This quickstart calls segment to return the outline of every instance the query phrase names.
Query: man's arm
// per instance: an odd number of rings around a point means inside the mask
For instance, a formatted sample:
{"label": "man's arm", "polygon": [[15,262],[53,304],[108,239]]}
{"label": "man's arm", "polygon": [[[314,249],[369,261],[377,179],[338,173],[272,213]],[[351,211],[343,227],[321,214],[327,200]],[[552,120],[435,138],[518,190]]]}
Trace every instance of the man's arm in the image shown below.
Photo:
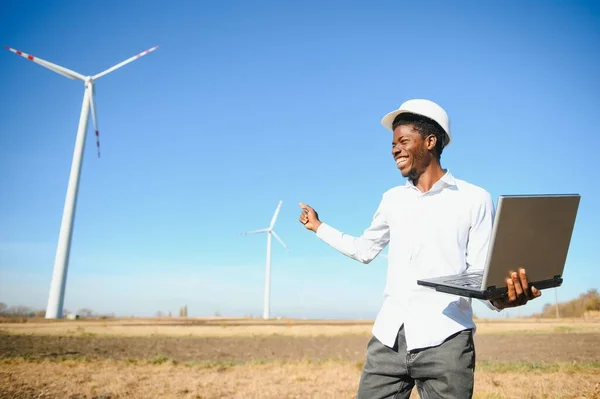
{"label": "man's arm", "polygon": [[346,234],[319,220],[318,215],[312,208],[304,204],[300,204],[302,211],[300,218],[300,222],[308,229],[314,231],[320,239],[341,253],[353,259],[366,264],[371,262],[385,247],[389,241],[389,227],[385,217],[384,207],[384,199],[382,198],[369,227],[365,229],[361,236],[357,237]]}
{"label": "man's arm", "polygon": [[[489,247],[491,240],[495,211],[492,199],[490,194],[485,192],[483,199],[479,201],[479,204],[472,214],[472,221],[468,239],[466,255],[467,271],[483,270],[485,265]],[[481,300],[487,307],[493,310],[500,311],[489,300]]]}

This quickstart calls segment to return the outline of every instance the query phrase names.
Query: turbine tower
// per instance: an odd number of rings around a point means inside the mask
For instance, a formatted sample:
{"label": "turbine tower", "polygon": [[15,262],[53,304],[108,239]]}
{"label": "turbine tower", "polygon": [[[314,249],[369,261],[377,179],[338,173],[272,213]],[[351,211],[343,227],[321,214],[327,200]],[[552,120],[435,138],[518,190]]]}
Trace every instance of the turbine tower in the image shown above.
{"label": "turbine tower", "polygon": [[241,233],[245,235],[263,233],[267,233],[267,244],[266,269],[264,299],[263,319],[268,320],[270,317],[270,285],[271,263],[271,258],[272,236],[276,238],[285,250],[289,251],[288,247],[284,243],[274,230],[274,226],[281,208],[282,202],[280,199],[268,228]]}
{"label": "turbine tower", "polygon": [[83,81],[85,87],[71,168],[60,230],[59,237],[45,318],[50,319],[61,318],[64,301],[64,297],[72,236],[72,232],[76,207],[83,153],[86,137],[89,113],[91,109],[96,139],[97,154],[100,158],[99,133],[94,99],[95,95],[94,85],[96,80],[137,59],[157,49],[158,45],[138,54],[94,76],[84,76],[79,73],[6,46],[6,49],[65,77],[70,79]]}

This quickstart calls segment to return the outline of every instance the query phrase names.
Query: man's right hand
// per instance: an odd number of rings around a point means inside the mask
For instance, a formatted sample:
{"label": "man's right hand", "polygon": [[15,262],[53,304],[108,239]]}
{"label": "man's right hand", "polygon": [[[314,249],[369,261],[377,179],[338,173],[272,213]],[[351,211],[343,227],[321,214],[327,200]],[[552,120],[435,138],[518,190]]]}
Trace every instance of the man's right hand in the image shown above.
{"label": "man's right hand", "polygon": [[319,220],[317,212],[309,206],[299,202],[299,204],[302,210],[299,220],[307,229],[312,231],[316,233],[318,229],[322,222]]}

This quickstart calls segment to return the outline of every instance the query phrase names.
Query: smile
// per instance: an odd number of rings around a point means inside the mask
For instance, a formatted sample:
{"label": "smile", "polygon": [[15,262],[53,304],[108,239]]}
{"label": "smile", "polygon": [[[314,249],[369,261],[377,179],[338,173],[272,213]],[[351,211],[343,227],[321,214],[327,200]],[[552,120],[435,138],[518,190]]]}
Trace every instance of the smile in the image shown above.
{"label": "smile", "polygon": [[396,162],[397,166],[401,167],[405,165],[408,161],[409,158],[407,157],[398,157],[397,159],[396,157]]}

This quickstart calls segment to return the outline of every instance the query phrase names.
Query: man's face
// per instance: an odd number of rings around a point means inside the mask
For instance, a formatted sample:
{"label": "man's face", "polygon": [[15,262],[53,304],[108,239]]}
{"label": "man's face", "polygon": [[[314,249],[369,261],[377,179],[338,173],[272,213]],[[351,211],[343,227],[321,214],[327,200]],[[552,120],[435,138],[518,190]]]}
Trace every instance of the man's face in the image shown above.
{"label": "man's face", "polygon": [[392,154],[403,176],[415,181],[424,171],[431,161],[432,155],[430,151],[435,145],[435,137],[431,136],[423,138],[419,132],[415,130],[411,124],[397,126],[394,130],[393,135],[393,145]]}

